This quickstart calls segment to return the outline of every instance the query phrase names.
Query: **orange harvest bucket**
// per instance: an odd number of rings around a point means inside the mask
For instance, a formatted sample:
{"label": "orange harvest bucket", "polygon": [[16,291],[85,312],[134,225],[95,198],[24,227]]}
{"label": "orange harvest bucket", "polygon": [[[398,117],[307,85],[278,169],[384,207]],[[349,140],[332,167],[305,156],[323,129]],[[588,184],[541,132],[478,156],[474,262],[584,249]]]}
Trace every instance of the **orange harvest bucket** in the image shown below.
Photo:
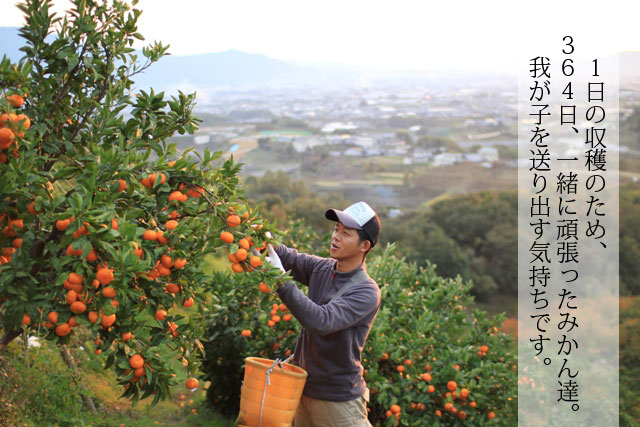
{"label": "orange harvest bucket", "polygon": [[236,424],[241,427],[288,427],[292,425],[308,374],[304,369],[282,361],[253,357],[246,357],[244,379],[241,390],[240,410]]}

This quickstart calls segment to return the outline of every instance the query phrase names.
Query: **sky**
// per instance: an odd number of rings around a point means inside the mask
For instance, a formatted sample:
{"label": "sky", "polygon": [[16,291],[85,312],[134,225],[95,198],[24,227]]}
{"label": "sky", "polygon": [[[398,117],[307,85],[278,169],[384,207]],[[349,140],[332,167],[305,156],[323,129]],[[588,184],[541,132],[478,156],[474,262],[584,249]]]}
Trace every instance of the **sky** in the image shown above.
{"label": "sky", "polygon": [[[144,11],[139,20],[139,30],[148,42],[158,40],[171,45],[169,52],[175,55],[217,52],[233,49],[260,54],[301,64],[318,63],[338,63],[379,69],[402,70],[457,69],[480,71],[511,71],[520,59],[563,48],[562,37],[569,34],[574,37],[576,59],[608,56],[623,51],[640,51],[640,34],[637,30],[637,18],[640,14],[640,1],[610,0],[606,2],[545,0],[530,2],[519,0],[420,1],[336,0],[311,1],[291,0],[254,1],[188,0],[140,0],[138,7]],[[13,0],[0,0],[0,26],[21,26],[23,19]],[[56,0],[54,10],[63,11],[69,8],[70,0]]]}

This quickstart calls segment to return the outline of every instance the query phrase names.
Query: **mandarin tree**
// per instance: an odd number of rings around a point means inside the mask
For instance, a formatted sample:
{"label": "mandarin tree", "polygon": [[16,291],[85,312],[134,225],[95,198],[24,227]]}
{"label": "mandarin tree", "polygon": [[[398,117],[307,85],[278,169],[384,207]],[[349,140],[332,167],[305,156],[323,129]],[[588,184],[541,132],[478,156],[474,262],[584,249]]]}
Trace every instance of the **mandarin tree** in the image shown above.
{"label": "mandarin tree", "polygon": [[[248,242],[247,258],[235,261],[234,270],[271,285],[277,272],[266,268],[252,247],[264,246],[266,230],[276,231],[249,208],[238,186],[238,165],[219,159],[221,153],[176,152],[175,146],[166,141],[175,133],[193,133],[199,121],[191,115],[196,96],[181,93],[168,99],[152,90],[133,93],[135,76],[166,54],[167,48],[158,42],[142,50],[143,63],[132,46],[135,39],[143,39],[135,26],[141,11],[135,8],[137,2],[73,0],[73,8],[61,17],[50,12],[51,0],[28,0],[18,5],[26,20],[19,33],[25,39],[24,56],[16,65],[4,56],[0,64],[0,266],[0,322],[4,331],[0,348],[24,331],[64,344],[69,343],[76,327],[87,328],[93,334],[97,352],[116,373],[125,395],[134,401],[155,394],[154,404],[169,394],[169,387],[177,382],[165,355],[170,354],[181,361],[190,378],[197,372],[202,345],[197,338],[203,335],[198,321],[204,310],[204,290],[216,285],[200,269],[202,257],[225,245],[234,253],[239,249],[236,241]],[[222,231],[231,233],[231,244],[220,240]]]}

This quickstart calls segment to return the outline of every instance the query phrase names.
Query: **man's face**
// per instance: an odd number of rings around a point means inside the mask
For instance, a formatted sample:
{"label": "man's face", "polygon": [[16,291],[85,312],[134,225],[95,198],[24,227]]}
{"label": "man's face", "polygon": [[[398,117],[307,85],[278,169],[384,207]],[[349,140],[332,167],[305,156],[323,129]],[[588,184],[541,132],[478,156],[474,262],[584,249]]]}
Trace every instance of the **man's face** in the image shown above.
{"label": "man's face", "polygon": [[337,222],[335,226],[332,234],[330,250],[330,257],[337,259],[344,259],[356,256],[362,256],[367,248],[367,241],[359,242],[359,237],[356,229],[346,227],[341,222]]}

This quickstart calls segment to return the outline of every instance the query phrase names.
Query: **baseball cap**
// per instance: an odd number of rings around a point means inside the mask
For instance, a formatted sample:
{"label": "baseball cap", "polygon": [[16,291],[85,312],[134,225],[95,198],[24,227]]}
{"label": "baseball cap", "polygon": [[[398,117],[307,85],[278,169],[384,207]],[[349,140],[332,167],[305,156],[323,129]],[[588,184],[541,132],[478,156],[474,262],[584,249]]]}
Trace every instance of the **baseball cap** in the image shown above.
{"label": "baseball cap", "polygon": [[377,242],[381,228],[380,220],[375,212],[366,202],[360,201],[350,206],[343,211],[331,208],[325,212],[325,217],[330,220],[334,221],[338,221],[350,228],[363,230],[368,237],[373,248]]}

